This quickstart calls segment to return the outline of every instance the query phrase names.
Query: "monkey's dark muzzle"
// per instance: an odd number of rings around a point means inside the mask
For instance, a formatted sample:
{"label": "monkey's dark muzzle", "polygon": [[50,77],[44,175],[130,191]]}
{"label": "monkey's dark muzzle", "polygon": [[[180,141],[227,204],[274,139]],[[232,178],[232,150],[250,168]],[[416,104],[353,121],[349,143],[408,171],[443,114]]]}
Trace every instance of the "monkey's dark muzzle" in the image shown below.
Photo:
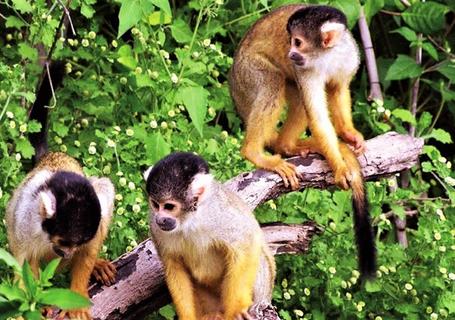
{"label": "monkey's dark muzzle", "polygon": [[176,228],[176,220],[168,217],[156,217],[156,219],[155,220],[159,228],[164,231],[170,231]]}
{"label": "monkey's dark muzzle", "polygon": [[299,66],[303,66],[305,63],[305,59],[299,54],[295,52],[290,52],[289,54],[289,58],[295,65]]}

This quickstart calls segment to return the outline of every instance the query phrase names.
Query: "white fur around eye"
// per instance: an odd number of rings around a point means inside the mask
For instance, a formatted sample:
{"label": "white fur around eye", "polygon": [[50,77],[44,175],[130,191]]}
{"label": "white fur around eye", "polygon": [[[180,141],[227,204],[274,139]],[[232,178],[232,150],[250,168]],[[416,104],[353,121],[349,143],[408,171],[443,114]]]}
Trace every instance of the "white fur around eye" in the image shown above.
{"label": "white fur around eye", "polygon": [[39,193],[41,201],[44,206],[46,213],[46,218],[48,218],[48,219],[53,217],[56,211],[56,200],[54,195],[49,190],[47,191],[43,191]]}
{"label": "white fur around eye", "polygon": [[149,180],[148,179],[148,177],[153,167],[154,166],[150,166],[145,172],[144,170],[143,176],[145,181]]}
{"label": "white fur around eye", "polygon": [[344,24],[333,22],[328,21],[323,24],[320,29],[321,31],[321,32],[340,31],[340,32],[345,30],[345,28]]}

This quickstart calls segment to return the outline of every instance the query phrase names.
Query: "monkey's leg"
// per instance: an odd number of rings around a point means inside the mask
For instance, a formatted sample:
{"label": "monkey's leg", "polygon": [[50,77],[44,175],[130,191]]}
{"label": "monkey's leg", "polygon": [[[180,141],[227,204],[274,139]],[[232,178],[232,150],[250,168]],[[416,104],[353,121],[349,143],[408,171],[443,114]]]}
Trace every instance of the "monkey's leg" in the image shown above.
{"label": "monkey's leg", "polygon": [[352,146],[356,155],[364,154],[365,149],[365,144],[364,139],[361,133],[355,129],[352,121],[351,104],[352,105],[349,88],[349,83],[343,83],[341,84],[333,84],[327,86],[327,93],[329,106],[334,126],[337,133],[344,141]]}
{"label": "monkey's leg", "polygon": [[225,278],[222,284],[222,293],[221,293],[225,314],[225,320],[252,319],[248,312],[249,307],[253,304],[253,292],[259,266],[261,248],[258,240],[255,239],[248,249],[237,248],[236,252],[232,251],[228,252],[226,257],[227,269]]}
{"label": "monkey's leg", "polygon": [[167,285],[171,294],[179,319],[184,320],[199,320],[196,316],[196,310],[194,292],[192,281],[190,276],[183,265],[179,261],[169,258],[164,263],[165,267],[166,279]]}
{"label": "monkey's leg", "polygon": [[288,84],[286,86],[286,99],[289,105],[289,108],[286,120],[280,132],[278,137],[273,146],[274,151],[282,155],[293,156],[299,155],[305,157],[310,151],[315,152],[311,148],[300,139],[301,134],[306,130],[308,124],[306,112],[300,93],[296,85]]}
{"label": "monkey's leg", "polygon": [[305,104],[309,121],[310,130],[313,138],[316,142],[320,149],[320,153],[325,157],[334,172],[335,183],[343,189],[349,189],[349,183],[352,179],[352,175],[344,160],[340,151],[339,143],[335,129],[330,119],[324,83],[323,79],[318,79],[315,74],[301,82]]}
{"label": "monkey's leg", "polygon": [[[79,248],[74,255],[71,261],[71,282],[70,289],[89,299],[88,292],[88,285],[90,276],[93,270],[98,252],[97,248],[92,244],[88,243],[83,247]],[[61,312],[60,316],[67,316],[71,319],[87,320],[91,319],[89,308],[80,308],[82,309],[77,309],[65,311],[65,310]]]}
{"label": "monkey's leg", "polygon": [[[295,167],[294,165],[283,160],[280,155],[269,156],[264,153],[265,146],[270,144],[273,139],[276,139],[276,132],[275,127],[279,117],[284,100],[279,94],[269,101],[269,97],[264,96],[257,98],[248,118],[245,139],[241,151],[242,156],[250,161],[258,167],[268,170],[277,172],[281,177],[286,187],[290,184],[293,189],[297,189],[299,185]],[[265,109],[263,106],[267,106]]]}

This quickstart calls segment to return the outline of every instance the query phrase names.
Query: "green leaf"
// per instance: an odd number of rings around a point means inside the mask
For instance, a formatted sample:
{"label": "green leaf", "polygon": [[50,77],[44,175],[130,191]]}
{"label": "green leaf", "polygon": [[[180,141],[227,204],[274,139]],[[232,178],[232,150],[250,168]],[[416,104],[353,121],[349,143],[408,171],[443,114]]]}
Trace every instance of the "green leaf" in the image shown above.
{"label": "green leaf", "polygon": [[172,305],[167,305],[159,309],[159,314],[165,318],[166,319],[174,319],[174,318],[176,314]]}
{"label": "green leaf", "polygon": [[417,124],[417,128],[419,133],[421,133],[431,125],[432,117],[431,113],[427,112],[423,112],[420,117]]}
{"label": "green leaf", "polygon": [[411,124],[415,125],[416,121],[415,118],[409,110],[398,108],[400,109],[395,109],[392,111],[392,115],[401,120],[405,122],[411,123]]}
{"label": "green leaf", "polygon": [[372,17],[384,7],[384,0],[366,0],[364,7],[364,10],[367,21],[370,22]]}
{"label": "green leaf", "polygon": [[55,288],[44,291],[38,295],[37,300],[42,304],[51,306],[55,306],[61,309],[66,310],[84,308],[89,307],[91,304],[89,300],[81,295],[68,289]]}
{"label": "green leaf", "polygon": [[16,92],[16,95],[24,97],[27,101],[33,103],[35,100],[35,94],[32,92]]}
{"label": "green leaf", "polygon": [[455,313],[455,294],[454,296],[453,292],[445,292],[440,296],[438,300],[438,304],[440,308],[446,308],[450,314],[451,314]]}
{"label": "green leaf", "polygon": [[89,19],[91,19],[96,11],[92,6],[90,6],[83,2],[81,8],[81,14],[85,17]]}
{"label": "green leaf", "polygon": [[193,35],[193,33],[187,24],[187,23],[180,19],[178,19],[174,21],[174,23],[170,26],[172,37],[179,43],[190,43]]}
{"label": "green leaf", "polygon": [[21,19],[20,19],[15,16],[8,16],[6,20],[5,25],[8,28],[16,28],[18,29],[26,25],[25,24]]}
{"label": "green leaf", "polygon": [[180,87],[176,94],[176,101],[185,105],[189,113],[191,119],[194,125],[201,136],[203,136],[202,131],[205,117],[207,109],[207,98],[209,94],[207,90],[200,86],[196,86],[192,87]]}
{"label": "green leaf", "polygon": [[16,145],[16,152],[18,152],[26,159],[31,159],[31,158],[35,153],[35,151],[29,140],[26,139],[22,137],[23,138],[18,139]]}
{"label": "green leaf", "polygon": [[117,38],[119,38],[129,29],[138,23],[142,17],[147,17],[151,13],[153,9],[153,5],[150,1],[146,0],[123,0],[119,13],[119,22],[118,33]]}
{"label": "green leaf", "polygon": [[167,16],[172,16],[172,13],[169,2],[168,0],[150,0],[153,4],[154,5],[161,9]]}
{"label": "green leaf", "polygon": [[8,285],[5,283],[1,283],[0,286],[0,295],[1,295],[10,301],[15,301],[13,300],[21,301],[21,302],[26,300],[26,296],[25,292],[16,285]]}
{"label": "green leaf", "polygon": [[154,83],[154,81],[152,81],[148,75],[144,74],[137,74],[136,76],[135,74],[136,82],[136,83],[139,88],[146,87],[153,87]]}
{"label": "green leaf", "polygon": [[397,33],[401,35],[407,40],[411,42],[416,41],[417,41],[418,38],[416,32],[413,30],[407,27],[402,27],[392,31],[391,33]]}
{"label": "green leaf", "polygon": [[6,263],[8,266],[13,268],[16,272],[20,272],[21,271],[21,267],[14,257],[8,252],[5,249],[1,248],[0,249],[0,260]]}
{"label": "green leaf", "polygon": [[400,205],[399,205],[392,203],[390,206],[394,214],[396,214],[399,218],[404,219],[406,218],[406,214],[404,208]]}
{"label": "green leaf", "polygon": [[33,9],[29,1],[25,0],[12,0],[13,5],[16,9],[22,13],[28,13],[32,12]]}
{"label": "green leaf", "polygon": [[169,15],[164,14],[164,12],[160,11],[156,11],[152,13],[151,13],[148,18],[148,23],[153,26],[158,25],[171,23],[172,19],[173,18]]}
{"label": "green leaf", "polygon": [[67,136],[69,131],[69,127],[63,123],[57,121],[52,123],[52,129],[57,135],[61,137],[65,137]]}
{"label": "green leaf", "polygon": [[57,268],[61,260],[62,259],[58,258],[52,260],[41,273],[40,276],[40,281],[42,285],[46,285],[50,284],[49,281],[54,275]]}
{"label": "green leaf", "polygon": [[346,15],[348,22],[348,26],[351,30],[354,26],[357,22],[360,14],[360,2],[357,0],[331,0],[328,4],[339,9]]}
{"label": "green leaf", "polygon": [[137,65],[137,60],[134,58],[132,48],[128,45],[124,45],[119,48],[118,52],[119,58],[117,58],[117,61],[123,65],[130,69],[135,69]]}
{"label": "green leaf", "polygon": [[452,82],[455,82],[455,63],[451,62],[447,63],[444,63],[436,70],[440,73],[446,77]]}
{"label": "green leaf", "polygon": [[33,274],[30,266],[28,262],[29,261],[26,261],[23,266],[22,271],[22,277],[25,287],[26,290],[30,299],[34,299],[36,295],[37,289],[37,285],[36,280]]}
{"label": "green leaf", "polygon": [[41,312],[36,310],[34,311],[28,311],[24,314],[25,318],[25,319],[30,320],[41,320]]}
{"label": "green leaf", "polygon": [[423,50],[427,52],[434,60],[438,60],[439,58],[438,52],[437,51],[435,47],[429,42],[423,42],[422,45]]}
{"label": "green leaf", "polygon": [[452,139],[449,133],[446,131],[442,129],[433,129],[430,134],[424,136],[425,139],[433,138],[434,139],[442,143],[448,144],[446,143],[452,143]]}
{"label": "green leaf", "polygon": [[421,66],[416,63],[415,60],[405,55],[398,55],[397,59],[393,63],[388,70],[386,76],[385,80],[399,80],[409,78],[413,78],[417,77],[421,75],[423,70]]}
{"label": "green leaf", "polygon": [[35,120],[29,120],[27,127],[27,131],[30,133],[33,133],[40,132],[41,128],[41,124]]}
{"label": "green leaf", "polygon": [[445,14],[450,10],[447,6],[431,1],[425,2],[417,2],[403,12],[402,16],[404,21],[414,30],[421,33],[428,34],[433,33],[440,30],[444,28],[445,22]]}
{"label": "green leaf", "polygon": [[149,157],[150,157],[150,162],[155,163],[165,156],[169,154],[171,150],[169,145],[164,139],[161,133],[153,133],[153,134],[146,138],[145,141],[145,148]]}

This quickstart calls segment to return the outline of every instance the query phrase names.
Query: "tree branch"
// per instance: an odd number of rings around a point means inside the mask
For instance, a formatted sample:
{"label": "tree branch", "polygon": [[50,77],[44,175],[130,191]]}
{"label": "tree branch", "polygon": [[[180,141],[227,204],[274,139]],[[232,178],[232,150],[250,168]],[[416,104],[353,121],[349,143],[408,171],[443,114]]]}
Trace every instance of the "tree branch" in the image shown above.
{"label": "tree branch", "polygon": [[[114,262],[118,270],[116,282],[112,287],[106,287],[94,282],[90,288],[90,295],[93,303],[92,312],[94,319],[124,320],[139,319],[171,301],[165,285],[162,268],[154,247],[150,240],[145,240],[132,251],[123,255]],[[423,140],[391,132],[367,141],[367,152],[359,159],[366,180],[391,175],[411,167],[415,164],[423,146]],[[284,187],[281,179],[275,173],[259,170],[242,174],[224,184],[236,192],[253,208],[266,201],[292,191]],[[303,253],[307,251],[313,235],[321,232],[321,228],[311,221],[301,225],[286,226],[281,224],[263,227],[267,241],[275,254],[288,253]],[[326,188],[333,185],[333,176],[328,164],[318,155],[312,154],[305,158],[296,157],[288,160],[297,165],[297,170],[304,175],[301,185],[302,188],[311,187]],[[258,311],[257,319],[279,319],[272,306],[254,306]]]}

